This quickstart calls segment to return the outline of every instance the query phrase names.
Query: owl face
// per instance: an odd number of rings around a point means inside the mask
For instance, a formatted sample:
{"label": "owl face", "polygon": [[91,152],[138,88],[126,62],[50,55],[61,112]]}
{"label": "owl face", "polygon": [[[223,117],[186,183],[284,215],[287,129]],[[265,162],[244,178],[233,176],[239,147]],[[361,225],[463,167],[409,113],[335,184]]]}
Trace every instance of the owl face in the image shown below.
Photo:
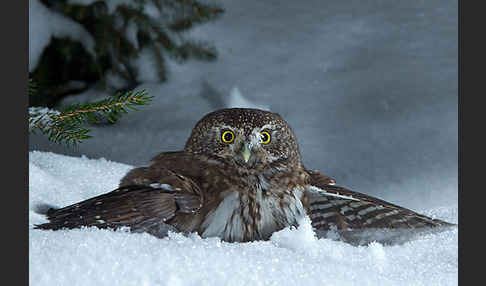
{"label": "owl face", "polygon": [[199,154],[203,154],[223,159],[227,162],[231,162],[245,168],[252,169],[260,169],[273,164],[278,163],[293,161],[300,163],[300,155],[295,136],[289,125],[278,114],[256,109],[236,108],[218,110],[211,113],[202,118],[195,126],[190,137],[186,143],[185,151]]}

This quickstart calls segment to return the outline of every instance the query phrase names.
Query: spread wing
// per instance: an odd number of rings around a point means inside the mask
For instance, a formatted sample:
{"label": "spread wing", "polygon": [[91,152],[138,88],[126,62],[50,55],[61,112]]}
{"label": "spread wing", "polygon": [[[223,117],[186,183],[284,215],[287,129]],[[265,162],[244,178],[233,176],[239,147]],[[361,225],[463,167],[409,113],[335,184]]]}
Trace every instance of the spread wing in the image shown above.
{"label": "spread wing", "polygon": [[[304,201],[310,218],[317,234],[325,235],[330,230],[335,230],[342,235],[345,234],[349,236],[359,233],[363,234],[365,230],[374,229],[392,229],[396,230],[413,229],[422,229],[425,227],[447,226],[454,225],[449,223],[422,215],[413,211],[361,193],[351,191],[341,187],[325,183],[328,177],[318,172],[310,171],[312,187],[305,194]],[[401,231],[394,231],[393,235],[402,235]]]}
{"label": "spread wing", "polygon": [[133,169],[122,180],[118,189],[60,209],[50,209],[47,213],[48,223],[37,225],[36,228],[45,229],[78,228],[84,226],[95,226],[101,228],[117,228],[125,226],[136,232],[148,232],[158,236],[164,236],[171,228],[170,221],[179,214],[192,214],[201,208],[204,203],[204,197],[200,187],[199,177],[201,170],[197,164],[208,164],[201,160],[188,156],[182,152],[167,153],[168,160],[164,159],[160,154],[151,166]]}

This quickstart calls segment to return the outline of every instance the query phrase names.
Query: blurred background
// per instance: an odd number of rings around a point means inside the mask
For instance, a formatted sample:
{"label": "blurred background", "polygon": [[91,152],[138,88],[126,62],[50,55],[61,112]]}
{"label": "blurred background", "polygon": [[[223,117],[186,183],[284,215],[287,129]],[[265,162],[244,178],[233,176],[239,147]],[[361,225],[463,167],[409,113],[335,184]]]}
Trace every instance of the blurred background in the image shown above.
{"label": "blurred background", "polygon": [[103,158],[136,166],[146,165],[158,152],[181,150],[195,123],[208,112],[225,107],[257,107],[280,113],[293,128],[298,138],[305,165],[334,177],[339,185],[417,210],[457,205],[458,189],[458,3],[451,0],[292,1],[288,0],[245,1],[237,0],[213,1],[165,0],[102,1],[84,0],[29,0],[29,78],[36,83],[36,93],[29,95],[29,105],[59,110],[71,104],[97,101],[128,90],[145,90],[153,99],[150,104],[120,117],[113,124],[107,121],[89,125],[91,138],[84,141],[75,149],[50,141],[44,134],[30,134],[29,149],[93,158]]}

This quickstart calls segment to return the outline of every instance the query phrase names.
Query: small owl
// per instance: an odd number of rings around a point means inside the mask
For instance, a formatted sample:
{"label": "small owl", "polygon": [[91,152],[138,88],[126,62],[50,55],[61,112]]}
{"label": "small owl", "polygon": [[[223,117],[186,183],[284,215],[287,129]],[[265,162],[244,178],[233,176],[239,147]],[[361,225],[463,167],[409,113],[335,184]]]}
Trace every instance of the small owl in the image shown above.
{"label": "small owl", "polygon": [[218,237],[227,242],[243,242],[269,239],[273,233],[289,226],[296,226],[304,216],[309,216],[318,236],[326,238],[331,230],[341,234],[343,240],[352,242],[357,239],[354,234],[373,229],[411,229],[451,225],[446,222],[428,217],[379,199],[336,186],[333,179],[319,172],[308,169],[303,165],[296,137],[291,128],[279,114],[256,109],[232,108],[220,110],[207,114],[195,125],[183,151],[161,153],[154,157],[150,166],[133,169],[121,179],[119,189],[60,209],[50,209],[46,212],[49,222],[35,227],[41,229],[58,229],[90,226],[115,229],[128,226],[133,232],[147,232],[163,238],[170,231],[187,233],[196,232],[202,237]]}

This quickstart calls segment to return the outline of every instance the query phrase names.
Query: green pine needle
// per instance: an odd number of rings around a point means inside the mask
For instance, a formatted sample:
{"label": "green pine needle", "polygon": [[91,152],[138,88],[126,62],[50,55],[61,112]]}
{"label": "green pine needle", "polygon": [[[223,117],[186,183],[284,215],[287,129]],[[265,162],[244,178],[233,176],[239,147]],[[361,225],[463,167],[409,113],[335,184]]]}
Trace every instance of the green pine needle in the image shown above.
{"label": "green pine needle", "polygon": [[90,129],[79,126],[86,123],[99,123],[104,118],[113,123],[123,114],[128,113],[127,108],[137,111],[136,106],[148,105],[153,97],[146,95],[146,90],[136,92],[130,91],[117,96],[105,99],[95,102],[83,104],[75,104],[67,107],[61,112],[44,108],[38,108],[34,107],[29,109],[29,129],[32,134],[37,130],[46,135],[50,141],[60,144],[64,143],[68,146],[76,146],[84,140],[91,138],[89,134]]}

